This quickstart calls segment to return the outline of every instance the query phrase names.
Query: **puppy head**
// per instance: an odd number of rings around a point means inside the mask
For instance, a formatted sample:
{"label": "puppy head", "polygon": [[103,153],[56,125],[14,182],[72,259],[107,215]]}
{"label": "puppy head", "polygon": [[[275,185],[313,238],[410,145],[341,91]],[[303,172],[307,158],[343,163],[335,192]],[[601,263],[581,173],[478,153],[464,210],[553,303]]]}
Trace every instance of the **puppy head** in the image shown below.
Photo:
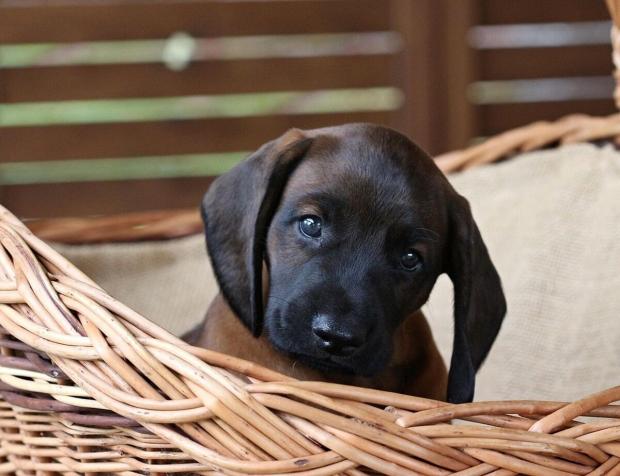
{"label": "puppy head", "polygon": [[[456,193],[430,158],[407,138],[389,129],[364,123],[302,132],[294,130],[267,144],[233,170],[216,180],[202,203],[209,251],[222,292],[236,314],[258,336],[264,327],[269,340],[278,349],[320,370],[369,376],[379,373],[390,362],[393,338],[403,320],[425,303],[438,276],[447,271],[455,286],[455,334],[448,389],[449,401],[459,402],[473,399],[475,372],[481,364],[497,334],[506,309],[500,282],[465,200]],[[264,294],[263,266],[268,270],[269,286]]]}

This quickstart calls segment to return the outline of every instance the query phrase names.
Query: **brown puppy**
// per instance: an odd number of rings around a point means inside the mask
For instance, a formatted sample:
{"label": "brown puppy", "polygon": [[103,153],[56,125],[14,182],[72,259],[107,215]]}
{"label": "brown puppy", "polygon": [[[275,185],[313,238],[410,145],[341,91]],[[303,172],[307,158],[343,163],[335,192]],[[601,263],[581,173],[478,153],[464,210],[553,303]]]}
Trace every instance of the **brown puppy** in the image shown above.
{"label": "brown puppy", "polygon": [[[354,384],[458,402],[473,400],[475,374],[488,352],[498,332],[505,313],[505,300],[499,279],[464,198],[457,194],[429,157],[404,136],[392,130],[370,124],[353,124],[309,131],[292,130],[264,146],[236,168],[216,180],[202,202],[208,250],[222,292],[211,305],[204,323],[187,336],[194,344],[248,359],[298,378]],[[447,272],[455,286],[455,334],[449,377],[437,350],[428,325],[420,310],[440,273]]]}

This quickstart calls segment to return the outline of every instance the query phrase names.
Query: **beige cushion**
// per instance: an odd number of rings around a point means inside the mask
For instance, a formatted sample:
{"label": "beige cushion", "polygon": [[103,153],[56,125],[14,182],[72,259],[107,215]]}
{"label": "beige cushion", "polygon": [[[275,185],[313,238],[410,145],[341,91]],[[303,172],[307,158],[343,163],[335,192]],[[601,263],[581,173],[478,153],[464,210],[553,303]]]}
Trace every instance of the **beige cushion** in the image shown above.
{"label": "beige cushion", "polygon": [[[451,180],[456,189],[470,200],[476,220],[502,279],[508,303],[508,313],[499,337],[478,377],[476,399],[575,399],[587,393],[620,384],[620,154],[608,147],[603,149],[590,145],[579,144],[530,154],[493,166],[479,168],[452,176]],[[442,352],[447,356],[451,341],[451,286],[448,279],[441,279],[425,309]]]}
{"label": "beige cushion", "polygon": [[56,248],[112,295],[178,336],[188,330],[203,318],[209,304],[219,290],[207,257],[205,241],[201,234],[190,237],[168,241],[125,244],[110,244],[77,246],[55,245]]}
{"label": "beige cushion", "polygon": [[[547,151],[528,154],[501,164],[479,168],[451,176],[454,186],[470,200],[477,221],[504,283],[509,312],[497,342],[479,375],[476,399],[575,399],[587,393],[620,383],[620,155],[610,148],[600,149],[590,145],[574,145]],[[207,261],[203,238],[197,236],[171,242],[73,247],[59,246],[67,256],[111,293],[173,332],[181,333],[200,320],[217,289]],[[452,340],[452,291],[450,281],[442,276],[425,310],[443,355],[448,359]]]}

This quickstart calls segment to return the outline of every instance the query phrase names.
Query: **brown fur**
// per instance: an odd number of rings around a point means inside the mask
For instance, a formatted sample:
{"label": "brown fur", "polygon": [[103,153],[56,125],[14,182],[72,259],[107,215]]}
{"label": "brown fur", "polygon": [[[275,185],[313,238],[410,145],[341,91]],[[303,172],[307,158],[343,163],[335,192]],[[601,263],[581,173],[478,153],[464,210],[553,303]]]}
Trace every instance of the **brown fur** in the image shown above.
{"label": "brown fur", "polygon": [[325,374],[299,363],[274,349],[264,335],[256,339],[232,311],[221,294],[218,294],[211,305],[204,323],[192,340],[192,344],[251,361],[298,379],[304,380],[325,381],[379,389],[441,400],[445,400],[447,384],[447,373],[445,365],[434,342],[429,326],[423,314],[418,311],[405,320],[395,334],[393,358],[381,375],[371,378],[358,377],[345,375],[341,376]]}

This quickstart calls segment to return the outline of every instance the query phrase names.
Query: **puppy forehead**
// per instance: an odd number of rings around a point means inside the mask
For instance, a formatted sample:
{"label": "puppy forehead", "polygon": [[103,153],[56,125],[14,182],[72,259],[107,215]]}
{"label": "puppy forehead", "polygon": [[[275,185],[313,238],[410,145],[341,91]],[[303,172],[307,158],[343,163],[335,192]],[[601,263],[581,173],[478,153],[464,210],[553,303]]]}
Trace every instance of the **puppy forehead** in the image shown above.
{"label": "puppy forehead", "polygon": [[315,135],[312,147],[290,178],[283,197],[285,201],[294,200],[300,202],[315,196],[333,197],[335,202],[351,206],[355,209],[370,211],[381,214],[397,214],[402,216],[405,211],[415,212],[419,208],[426,208],[435,201],[434,195],[440,195],[441,183],[436,184],[434,166],[431,160],[405,137],[384,128],[360,125],[352,131],[348,128],[335,128],[336,133],[324,133]]}

